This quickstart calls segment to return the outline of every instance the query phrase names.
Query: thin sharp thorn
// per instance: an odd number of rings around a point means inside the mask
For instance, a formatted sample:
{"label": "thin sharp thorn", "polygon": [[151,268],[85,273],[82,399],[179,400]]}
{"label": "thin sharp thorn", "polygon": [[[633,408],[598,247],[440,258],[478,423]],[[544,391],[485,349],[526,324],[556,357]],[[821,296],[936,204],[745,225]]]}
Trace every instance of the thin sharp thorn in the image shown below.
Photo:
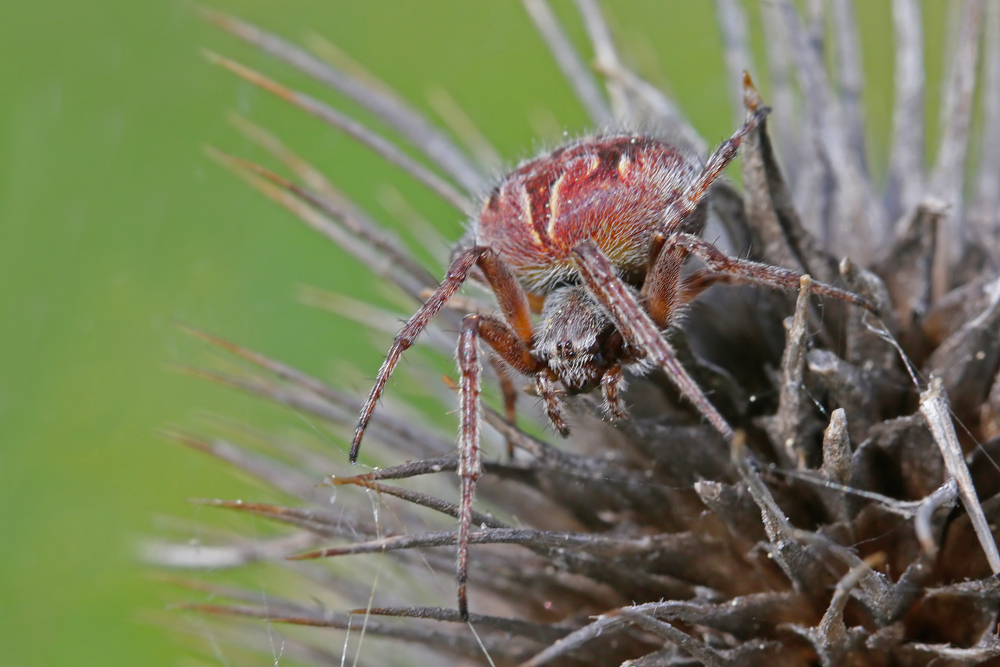
{"label": "thin sharp thorn", "polygon": [[402,151],[394,144],[357,121],[310,96],[290,89],[239,63],[206,50],[205,55],[209,62],[220,66],[252,84],[299,108],[366,145],[392,164],[404,170],[447,202],[468,215],[472,215],[473,207],[468,198],[449,183]]}
{"label": "thin sharp thorn", "polygon": [[401,134],[406,140],[419,149],[437,166],[454,179],[468,192],[477,192],[485,184],[485,177],[459,148],[450,139],[423,116],[378,81],[371,82],[322,61],[306,51],[273,34],[232,16],[210,10],[203,10],[202,15],[212,24],[294,67],[322,83],[348,96],[384,120]]}
{"label": "thin sharp thorn", "polygon": [[749,38],[746,13],[740,3],[735,0],[715,0],[716,14],[723,40],[725,60],[729,77],[729,90],[733,116],[737,123],[741,121],[744,114],[743,100],[741,96],[741,84],[746,85],[749,78],[746,69],[753,66],[753,59],[749,49]]}
{"label": "thin sharp thorn", "polygon": [[606,101],[598,85],[563,30],[556,16],[546,0],[523,0],[524,6],[560,68],[593,122],[599,126],[607,126],[614,120]]}

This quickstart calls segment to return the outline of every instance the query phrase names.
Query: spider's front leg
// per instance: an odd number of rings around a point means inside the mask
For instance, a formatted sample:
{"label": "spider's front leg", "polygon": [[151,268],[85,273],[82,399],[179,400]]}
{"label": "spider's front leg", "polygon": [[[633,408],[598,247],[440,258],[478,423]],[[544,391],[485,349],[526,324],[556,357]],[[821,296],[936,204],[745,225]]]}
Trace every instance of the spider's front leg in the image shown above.
{"label": "spider's front leg", "polygon": [[350,462],[356,462],[361,442],[378,401],[403,352],[413,345],[417,338],[469,277],[473,267],[477,266],[482,270],[495,294],[505,318],[510,323],[511,335],[524,346],[530,346],[533,330],[527,297],[510,268],[489,247],[475,246],[459,254],[449,268],[443,281],[397,335],[378,373],[375,384],[361,410],[350,452]]}
{"label": "spider's front leg", "polygon": [[481,398],[481,366],[478,355],[478,340],[480,333],[480,315],[469,315],[463,321],[457,345],[457,361],[460,378],[458,387],[460,418],[458,443],[459,455],[458,475],[461,479],[461,494],[457,543],[457,571],[459,612],[463,619],[468,620],[467,583],[468,543],[472,520],[472,507],[476,483],[482,471],[480,454]]}
{"label": "spider's front leg", "polygon": [[575,247],[572,252],[580,274],[586,286],[595,299],[605,308],[620,333],[630,345],[645,352],[653,363],[661,367],[681,392],[727,440],[732,440],[733,430],[724,418],[715,408],[677,359],[673,350],[660,333],[660,329],[618,276],[612,263],[594,242],[588,240]]}
{"label": "spider's front leg", "polygon": [[377,403],[403,352],[412,346],[421,333],[425,330],[435,316],[448,302],[466,280],[471,270],[489,251],[487,247],[477,246],[462,252],[452,263],[445,278],[434,292],[410,319],[396,337],[378,373],[375,384],[361,410],[350,450],[349,459],[354,464],[357,460],[360,445]]}
{"label": "spider's front leg", "polygon": [[463,619],[468,620],[467,577],[469,535],[472,525],[472,508],[476,483],[482,471],[480,452],[480,430],[482,418],[481,399],[481,367],[478,344],[480,339],[486,342],[497,356],[518,372],[528,375],[543,376],[546,368],[532,356],[528,346],[524,344],[513,327],[500,318],[488,315],[470,314],[463,319],[458,341],[456,357],[460,379],[458,385],[460,422],[458,441],[459,457],[458,474],[461,478],[461,494],[457,543],[458,608]]}

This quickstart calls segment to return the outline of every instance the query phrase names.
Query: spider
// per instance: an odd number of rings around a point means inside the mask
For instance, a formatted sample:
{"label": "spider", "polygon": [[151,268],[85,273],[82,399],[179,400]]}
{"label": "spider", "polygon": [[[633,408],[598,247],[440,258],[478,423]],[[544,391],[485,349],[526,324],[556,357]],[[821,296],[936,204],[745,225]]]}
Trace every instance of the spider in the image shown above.
{"label": "spider", "polygon": [[[685,370],[661,332],[674,322],[684,306],[715,282],[751,282],[789,290],[799,287],[800,273],[732,257],[684,229],[699,228],[706,214],[706,191],[736,155],[741,143],[767,115],[768,108],[751,109],[744,124],[703,163],[670,144],[639,134],[600,135],[573,142],[520,165],[493,189],[472,224],[466,242],[460,242],[444,280],[396,336],[360,415],[349,455],[354,463],[373,410],[401,356],[468,278],[483,281],[495,293],[502,315],[468,314],[461,323],[457,347],[460,422],[458,440],[461,497],[457,543],[458,606],[461,617],[468,621],[467,582],[468,547],[475,484],[480,474],[481,373],[480,340],[509,368],[532,379],[554,428],[564,436],[569,432],[554,385],[558,381],[569,395],[600,389],[608,415],[613,419],[625,419],[624,370],[640,375],[661,367],[680,391],[728,441],[734,431]],[[862,297],[816,281],[811,290],[865,306]],[[682,264],[690,254],[700,258],[706,267],[682,277]]]}

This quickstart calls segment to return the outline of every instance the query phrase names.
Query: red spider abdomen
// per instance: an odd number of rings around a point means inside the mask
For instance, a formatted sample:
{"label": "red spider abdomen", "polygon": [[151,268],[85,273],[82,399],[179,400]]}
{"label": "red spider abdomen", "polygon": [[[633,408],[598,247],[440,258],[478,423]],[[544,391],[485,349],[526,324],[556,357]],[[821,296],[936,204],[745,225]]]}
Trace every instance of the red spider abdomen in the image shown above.
{"label": "red spider abdomen", "polygon": [[543,293],[553,285],[570,277],[574,270],[570,254],[574,246],[591,238],[616,265],[625,270],[640,268],[647,260],[649,237],[669,204],[698,173],[700,168],[697,162],[668,145],[640,134],[590,138],[561,148],[521,165],[501,182],[487,200],[476,223],[476,243],[494,248],[517,274],[528,291]]}

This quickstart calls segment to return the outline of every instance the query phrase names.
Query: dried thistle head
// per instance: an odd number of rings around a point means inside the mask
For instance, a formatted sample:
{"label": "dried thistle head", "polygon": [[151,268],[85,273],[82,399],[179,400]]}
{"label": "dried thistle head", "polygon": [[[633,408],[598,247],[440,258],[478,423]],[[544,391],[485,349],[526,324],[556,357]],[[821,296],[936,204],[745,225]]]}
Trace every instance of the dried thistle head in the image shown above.
{"label": "dried thistle head", "polygon": [[[790,0],[761,2],[771,74],[771,119],[754,129],[742,146],[742,192],[721,181],[709,190],[707,224],[722,233],[731,253],[840,285],[877,306],[878,316],[831,301],[741,287],[708,290],[683,322],[665,332],[680,361],[737,435],[729,441],[684,400],[664,374],[630,378],[627,420],[608,425],[600,401],[585,393],[567,398],[573,435],[564,441],[540,435],[541,413],[523,396],[517,424],[486,406],[482,437],[490,444],[471,521],[469,572],[475,603],[467,624],[451,606],[459,459],[453,442],[398,402],[374,414],[366,441],[371,460],[390,466],[350,477],[343,452],[231,428],[234,437],[176,436],[249,472],[294,499],[286,504],[212,500],[211,505],[272,519],[286,528],[271,538],[155,548],[150,554],[164,565],[218,568],[265,560],[275,571],[271,591],[198,583],[214,600],[189,605],[199,613],[229,618],[215,632],[245,649],[268,650],[279,636],[283,655],[307,663],[411,664],[582,665],[953,665],[999,661],[1000,560],[995,541],[1000,505],[1000,3],[966,0],[960,4],[936,162],[925,168],[923,31],[916,0],[893,2],[896,49],[894,133],[885,188],[880,190],[869,172],[862,118],[860,57],[850,1],[813,2],[804,18]],[[468,216],[488,186],[493,149],[467,123],[440,130],[380,84],[232,17],[208,14],[219,27],[345,94],[390,126],[427,161],[422,163],[364,125],[327,105],[218,55],[212,61],[361,141]],[[215,156],[257,188],[358,258],[415,302],[422,302],[439,278],[292,150],[260,128],[241,122],[240,129],[274,156],[290,176],[218,152]],[[708,147],[667,97],[624,66],[596,1],[576,0],[592,45],[598,77],[585,65],[544,0],[525,0],[525,6],[596,127],[633,127],[705,156]],[[345,442],[363,399],[251,350],[195,331],[248,363],[238,372],[204,371],[211,378],[317,417]],[[742,73],[753,69],[744,10],[736,0],[716,0],[736,119],[764,104]],[[490,311],[490,293],[454,298],[422,341],[450,355],[459,313]],[[312,297],[367,326],[395,333],[397,317],[343,297],[312,293]],[[973,168],[965,169],[973,140],[985,146]],[[455,399],[442,385],[440,411],[451,410]],[[977,95],[982,105],[982,126],[971,123]],[[418,365],[409,371],[424,381],[431,374]],[[230,617],[268,621],[240,626]]]}

